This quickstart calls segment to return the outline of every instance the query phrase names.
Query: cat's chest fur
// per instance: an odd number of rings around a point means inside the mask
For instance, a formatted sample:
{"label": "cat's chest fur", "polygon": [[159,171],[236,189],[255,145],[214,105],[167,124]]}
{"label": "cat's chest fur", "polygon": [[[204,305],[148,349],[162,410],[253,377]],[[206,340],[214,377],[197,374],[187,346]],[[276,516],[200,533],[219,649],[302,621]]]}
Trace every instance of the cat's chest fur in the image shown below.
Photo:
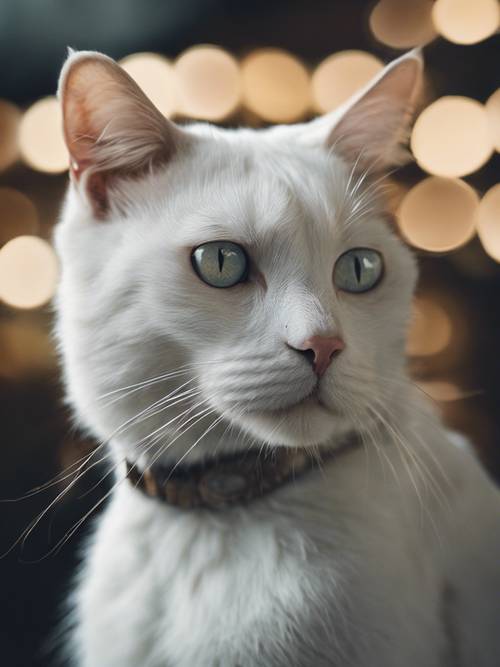
{"label": "cat's chest fur", "polygon": [[[440,628],[441,573],[435,567],[432,548],[427,551],[421,545],[431,538],[425,517],[415,530],[415,499],[403,500],[392,480],[381,494],[383,479],[388,473],[381,463],[368,471],[363,463],[364,452],[357,452],[341,465],[335,464],[294,489],[282,490],[270,499],[220,514],[173,510],[123,484],[102,521],[78,597],[78,612],[85,619],[78,632],[85,653],[99,655],[104,667],[115,665],[130,667],[225,667],[353,665],[440,665],[436,657],[444,653],[446,640]],[[377,506],[368,501],[378,486]],[[83,658],[82,665],[90,667],[91,662]]]}

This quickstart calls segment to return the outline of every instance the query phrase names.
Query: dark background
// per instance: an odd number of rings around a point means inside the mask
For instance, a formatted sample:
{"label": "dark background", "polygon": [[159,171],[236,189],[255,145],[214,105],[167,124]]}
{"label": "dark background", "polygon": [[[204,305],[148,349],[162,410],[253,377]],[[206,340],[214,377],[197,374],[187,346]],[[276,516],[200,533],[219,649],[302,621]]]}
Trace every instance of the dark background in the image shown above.
{"label": "dark background", "polygon": [[[118,59],[132,52],[154,51],[173,58],[192,44],[215,43],[240,57],[259,46],[283,47],[312,67],[334,51],[357,48],[369,51],[388,61],[399,53],[375,41],[368,30],[368,16],[374,3],[361,0],[254,1],[188,0],[0,0],[0,96],[24,108],[37,99],[55,92],[58,73],[68,47],[101,50]],[[424,379],[443,374],[478,392],[469,398],[439,405],[449,424],[471,435],[484,462],[493,475],[500,477],[500,402],[499,308],[500,266],[487,258],[476,239],[464,248],[447,256],[420,255],[422,274],[419,291],[438,289],[455,304],[468,331],[466,346],[456,354],[409,360],[415,376]],[[33,533],[0,560],[0,661],[6,667],[38,667],[56,664],[48,652],[48,638],[55,633],[56,619],[65,616],[59,604],[69,588],[87,523],[55,554],[51,550],[102,497],[107,488],[106,480],[94,489],[102,474],[93,469],[42,518]],[[0,498],[20,500],[0,504],[0,551],[4,554],[24,530],[64,488],[64,480],[24,500],[19,497],[48,480],[90,450],[92,443],[72,425],[63,403],[57,367],[51,364],[45,369],[11,378],[0,374],[0,440],[3,448],[0,469]],[[446,94],[466,95],[484,102],[498,85],[498,37],[493,37],[473,46],[457,46],[439,38],[425,48],[429,85],[435,96]],[[54,223],[67,176],[36,174],[19,164],[0,175],[0,183],[41,195],[42,222],[48,229]],[[497,153],[485,167],[466,179],[482,194],[498,180],[499,157]],[[48,332],[51,320],[50,306],[33,313],[14,314]],[[424,174],[412,164],[398,176],[403,182],[414,183]],[[8,308],[0,305],[0,326],[15,317]],[[9,354],[0,335],[0,356]]]}

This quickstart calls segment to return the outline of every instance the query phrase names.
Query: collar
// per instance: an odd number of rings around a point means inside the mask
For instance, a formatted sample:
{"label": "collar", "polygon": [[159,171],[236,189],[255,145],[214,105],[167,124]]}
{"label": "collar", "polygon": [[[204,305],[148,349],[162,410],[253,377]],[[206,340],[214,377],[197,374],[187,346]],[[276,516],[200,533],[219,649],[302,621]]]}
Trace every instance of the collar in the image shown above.
{"label": "collar", "polygon": [[283,447],[264,451],[258,449],[235,453],[184,466],[171,466],[157,465],[147,468],[141,473],[133,463],[126,461],[127,471],[126,476],[133,486],[148,496],[183,509],[205,508],[218,510],[238,505],[245,505],[286,485],[305,476],[309,472],[320,469],[325,464],[360,446],[362,442],[358,434],[353,433],[340,445],[334,449],[316,450],[314,455],[304,449]]}

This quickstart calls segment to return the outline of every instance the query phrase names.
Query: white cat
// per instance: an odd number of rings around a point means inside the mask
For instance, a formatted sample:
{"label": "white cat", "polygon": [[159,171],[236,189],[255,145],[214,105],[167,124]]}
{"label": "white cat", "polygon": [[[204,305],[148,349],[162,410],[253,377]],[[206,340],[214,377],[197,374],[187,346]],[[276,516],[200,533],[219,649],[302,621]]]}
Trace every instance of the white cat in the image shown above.
{"label": "white cat", "polygon": [[387,225],[378,192],[385,170],[402,160],[402,144],[421,77],[421,57],[414,51],[391,63],[366,89],[338,111],[307,123],[259,130],[225,130],[202,124],[179,128],[163,117],[114,61],[96,52],[71,53],[62,71],[60,86],[65,135],[71,158],[71,184],[55,239],[63,270],[57,301],[57,333],[64,364],[68,397],[80,421],[105,443],[89,463],[107,451],[117,469],[116,488],[92,541],[74,598],[73,656],[78,667],[493,667],[500,664],[500,495],[467,447],[458,447],[406,375],[404,342],[416,272],[415,261]]}

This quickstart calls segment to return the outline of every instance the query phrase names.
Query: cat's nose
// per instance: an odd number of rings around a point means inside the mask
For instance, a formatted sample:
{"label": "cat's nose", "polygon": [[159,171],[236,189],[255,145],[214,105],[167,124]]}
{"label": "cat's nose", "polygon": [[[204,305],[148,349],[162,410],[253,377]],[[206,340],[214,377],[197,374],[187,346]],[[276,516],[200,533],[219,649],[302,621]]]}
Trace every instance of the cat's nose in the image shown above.
{"label": "cat's nose", "polygon": [[299,346],[295,349],[303,354],[311,361],[315,373],[320,377],[325,373],[332,360],[340,351],[344,349],[344,343],[340,338],[335,337],[315,335],[307,339]]}

